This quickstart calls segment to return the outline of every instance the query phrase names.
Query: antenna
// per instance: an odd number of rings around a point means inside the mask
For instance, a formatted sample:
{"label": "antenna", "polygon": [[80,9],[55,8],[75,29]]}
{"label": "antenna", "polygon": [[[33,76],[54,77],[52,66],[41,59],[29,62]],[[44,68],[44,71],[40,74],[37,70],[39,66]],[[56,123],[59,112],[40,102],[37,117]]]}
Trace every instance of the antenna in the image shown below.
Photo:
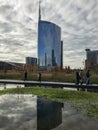
{"label": "antenna", "polygon": [[41,10],[40,5],[41,1],[39,0],[39,22],[41,19]]}

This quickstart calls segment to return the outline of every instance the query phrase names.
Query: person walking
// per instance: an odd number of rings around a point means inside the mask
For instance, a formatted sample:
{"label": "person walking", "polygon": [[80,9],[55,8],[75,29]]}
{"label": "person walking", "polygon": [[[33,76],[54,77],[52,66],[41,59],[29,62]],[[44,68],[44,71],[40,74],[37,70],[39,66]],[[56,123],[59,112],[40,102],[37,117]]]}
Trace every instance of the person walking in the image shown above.
{"label": "person walking", "polygon": [[28,77],[27,71],[25,71],[24,76],[24,80],[27,80],[27,75]]}
{"label": "person walking", "polygon": [[38,74],[38,81],[42,82],[41,81],[41,77],[42,75],[40,71]]}
{"label": "person walking", "polygon": [[86,75],[86,85],[89,85],[90,83],[90,70],[87,70]]}
{"label": "person walking", "polygon": [[79,81],[82,86],[84,80],[83,75],[83,70],[80,70],[79,73],[80,80]]}
{"label": "person walking", "polygon": [[76,72],[76,85],[78,85],[80,80],[79,71],[78,69]]}

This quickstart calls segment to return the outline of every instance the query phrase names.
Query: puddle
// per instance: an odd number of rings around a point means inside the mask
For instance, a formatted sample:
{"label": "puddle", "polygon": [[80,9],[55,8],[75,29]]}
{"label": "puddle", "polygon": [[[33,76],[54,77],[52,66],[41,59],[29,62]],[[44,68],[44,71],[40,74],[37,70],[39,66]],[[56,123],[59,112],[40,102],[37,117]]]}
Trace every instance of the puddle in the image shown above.
{"label": "puddle", "polygon": [[71,104],[67,103],[63,104],[64,103],[55,102],[48,100],[44,98],[41,98],[31,94],[25,95],[20,94],[10,95],[6,94],[8,95],[4,95],[0,96],[0,130],[98,130],[98,121],[97,119],[85,117],[82,113],[78,112],[73,108],[72,109]]}
{"label": "puddle", "polygon": [[19,86],[20,87],[24,87],[24,85],[12,84],[0,84],[0,90],[3,90],[9,88],[17,88]]}

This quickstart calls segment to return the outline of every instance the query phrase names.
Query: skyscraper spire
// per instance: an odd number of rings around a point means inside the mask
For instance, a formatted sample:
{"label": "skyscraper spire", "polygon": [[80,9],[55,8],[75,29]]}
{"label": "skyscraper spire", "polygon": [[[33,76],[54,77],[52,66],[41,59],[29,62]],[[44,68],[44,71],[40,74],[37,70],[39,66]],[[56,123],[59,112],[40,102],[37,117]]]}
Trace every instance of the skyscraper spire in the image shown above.
{"label": "skyscraper spire", "polygon": [[39,0],[39,22],[41,19],[41,12],[40,5],[41,1]]}

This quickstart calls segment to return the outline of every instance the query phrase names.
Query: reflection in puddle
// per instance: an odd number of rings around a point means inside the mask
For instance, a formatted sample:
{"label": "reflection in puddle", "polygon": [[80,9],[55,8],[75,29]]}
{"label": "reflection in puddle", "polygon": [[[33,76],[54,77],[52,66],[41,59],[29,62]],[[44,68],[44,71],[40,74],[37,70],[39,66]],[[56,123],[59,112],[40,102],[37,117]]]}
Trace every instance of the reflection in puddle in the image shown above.
{"label": "reflection in puddle", "polygon": [[31,95],[21,95],[15,94],[17,95],[4,95],[0,96],[0,130],[61,130],[59,129],[64,130],[98,130],[98,120],[97,120],[93,118],[90,119],[84,116],[83,115],[82,113],[78,112],[71,107],[71,104],[67,103],[64,104],[56,102],[53,102],[46,99]]}
{"label": "reflection in puddle", "polygon": [[37,129],[40,130],[47,130],[45,129],[49,130],[56,127],[60,124],[62,123],[62,108],[63,104],[61,103],[56,102],[52,102],[48,100],[47,102],[47,100],[42,98],[38,98],[37,103]]}
{"label": "reflection in puddle", "polygon": [[3,90],[9,88],[15,88],[20,87],[24,87],[24,85],[12,84],[1,84],[0,82],[0,90]]}
{"label": "reflection in puddle", "polygon": [[0,102],[1,100],[0,105],[0,130],[24,130],[29,128],[29,130],[32,130],[32,128],[35,130],[36,130],[36,126],[37,114],[36,106],[37,101],[37,97],[36,96],[32,97],[31,95],[3,95],[4,96],[0,96]]}
{"label": "reflection in puddle", "polygon": [[[5,90],[3,89],[11,88],[24,87],[29,86],[27,85],[14,84],[8,84],[0,83],[0,90]],[[66,87],[68,88],[65,87],[62,89],[71,90],[77,91],[77,88],[70,88]],[[50,87],[53,88],[53,86],[41,86],[46,88]]]}

